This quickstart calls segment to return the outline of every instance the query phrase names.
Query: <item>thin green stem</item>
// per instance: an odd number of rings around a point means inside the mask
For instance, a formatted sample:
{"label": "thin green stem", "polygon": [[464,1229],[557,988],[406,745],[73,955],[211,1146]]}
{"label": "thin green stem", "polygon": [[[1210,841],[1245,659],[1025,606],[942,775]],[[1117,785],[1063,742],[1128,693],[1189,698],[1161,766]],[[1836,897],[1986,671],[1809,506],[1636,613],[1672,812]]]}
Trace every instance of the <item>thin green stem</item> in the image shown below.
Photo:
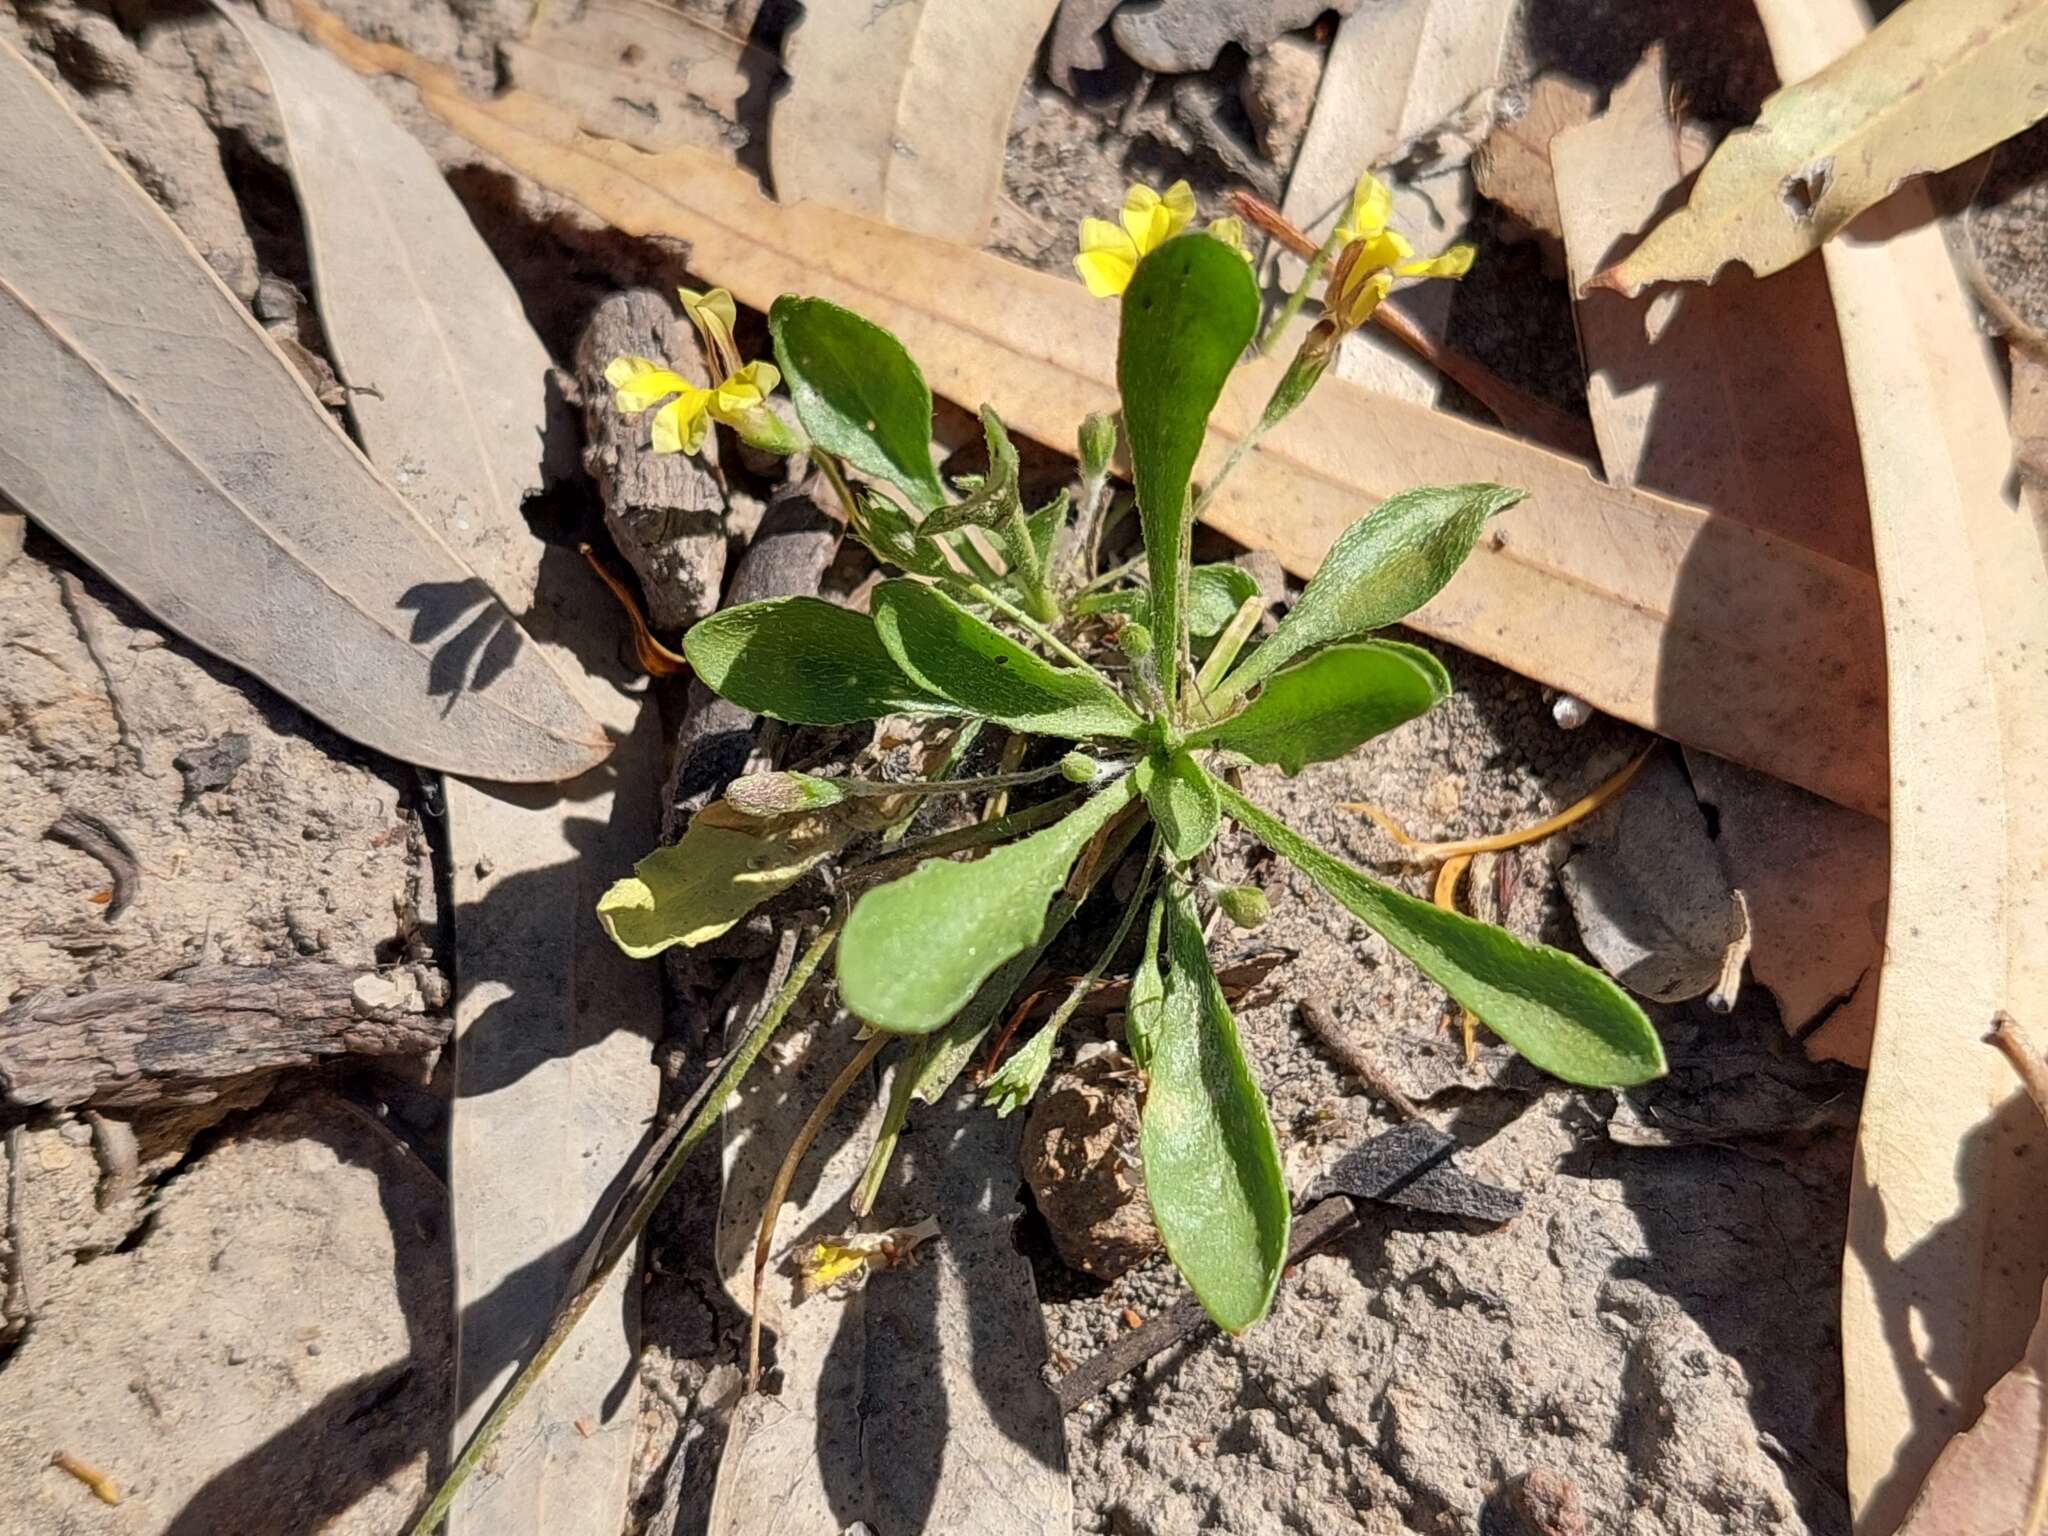
{"label": "thin green stem", "polygon": [[1309,290],[1320,278],[1339,245],[1339,236],[1334,229],[1310,260],[1299,284],[1293,289],[1270,325],[1257,342],[1256,351],[1261,356],[1269,355],[1302,307]]}
{"label": "thin green stem", "polygon": [[898,1058],[884,1117],[865,1169],[850,1202],[850,1213],[857,1219],[865,1219],[872,1211],[909,1111],[914,1087],[929,1044],[929,1036],[907,1042],[905,1052]]}
{"label": "thin green stem", "polygon": [[902,844],[893,850],[876,850],[866,857],[843,865],[843,874],[866,880],[922,860],[992,843],[1051,824],[1076,807],[1089,791],[1084,790],[1050,800],[988,822],[981,822]]}
{"label": "thin green stem", "polygon": [[[977,719],[970,719],[961,725],[953,734],[941,759],[925,776],[929,782],[945,781],[964,758],[978,736],[983,722]],[[885,844],[899,843],[915,818],[920,807],[914,801],[909,809],[883,832],[881,841]]]}
{"label": "thin green stem", "polygon": [[1265,599],[1261,593],[1247,598],[1217,639],[1196,680],[1196,692],[1204,699],[1211,694],[1226,675],[1265,612]]}
{"label": "thin green stem", "polygon": [[846,916],[842,908],[820,930],[741,1045],[728,1058],[665,1159],[607,1245],[583,1287],[560,1308],[536,1350],[464,1446],[432,1500],[411,1529],[411,1536],[429,1536],[439,1527],[460,1490],[511,1417],[603,1289],[614,1269],[632,1250],[698,1144],[717,1123],[727,1101],[781,1025],[838,934]]}
{"label": "thin green stem", "polygon": [[1110,940],[1087,972],[1075,981],[1060,1005],[1041,1028],[1056,1030],[1068,1022],[1123,946],[1145,901],[1158,866],[1159,835],[1155,825],[1151,848],[1146,857],[1140,883],[1127,903]]}
{"label": "thin green stem", "polygon": [[851,487],[834,455],[812,443],[807,448],[813,462],[834,489],[843,507],[849,527],[858,527],[859,517],[858,506]]}
{"label": "thin green stem", "polygon": [[1146,565],[1146,557],[1142,553],[1093,578],[1080,591],[1081,596],[1113,585],[1118,581],[1137,572]]}
{"label": "thin green stem", "polygon": [[1060,762],[1046,766],[961,779],[890,781],[837,778],[822,781],[837,788],[849,797],[887,797],[903,795],[919,796],[937,794],[973,793],[1039,782],[1059,775],[1062,770]]}
{"label": "thin green stem", "polygon": [[1059,612],[1021,507],[1017,507],[1007,515],[1005,530],[1005,546],[1015,569],[1013,573],[1023,588],[1035,617],[1043,624],[1058,622]]}
{"label": "thin green stem", "polygon": [[977,600],[986,603],[1016,623],[1058,656],[1078,668],[1093,673],[1112,688],[1108,679],[1043,624],[983,584],[967,584],[966,590]]}

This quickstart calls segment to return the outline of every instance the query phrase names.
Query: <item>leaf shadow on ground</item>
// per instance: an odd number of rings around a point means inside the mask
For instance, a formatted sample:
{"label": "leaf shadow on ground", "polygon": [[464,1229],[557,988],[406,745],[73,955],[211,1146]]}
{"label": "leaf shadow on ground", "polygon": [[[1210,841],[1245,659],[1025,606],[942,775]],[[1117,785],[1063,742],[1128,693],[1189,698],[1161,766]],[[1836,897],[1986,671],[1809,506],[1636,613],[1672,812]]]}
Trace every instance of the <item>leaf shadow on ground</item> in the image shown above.
{"label": "leaf shadow on ground", "polygon": [[[314,1536],[379,1484],[425,1453],[425,1486],[430,1491],[442,1477],[447,1455],[444,1436],[421,1433],[421,1425],[438,1424],[452,1384],[450,1288],[445,1264],[418,1262],[419,1253],[440,1251],[448,1236],[445,1194],[415,1159],[397,1155],[348,1118],[327,1117],[314,1124],[312,1134],[329,1145],[339,1160],[372,1170],[394,1239],[394,1288],[410,1342],[407,1358],[370,1372],[332,1391],[307,1413],[285,1425],[198,1488],[164,1529],[164,1536],[217,1536],[223,1532],[262,1529],[276,1536]],[[295,1138],[307,1127],[293,1124]]]}

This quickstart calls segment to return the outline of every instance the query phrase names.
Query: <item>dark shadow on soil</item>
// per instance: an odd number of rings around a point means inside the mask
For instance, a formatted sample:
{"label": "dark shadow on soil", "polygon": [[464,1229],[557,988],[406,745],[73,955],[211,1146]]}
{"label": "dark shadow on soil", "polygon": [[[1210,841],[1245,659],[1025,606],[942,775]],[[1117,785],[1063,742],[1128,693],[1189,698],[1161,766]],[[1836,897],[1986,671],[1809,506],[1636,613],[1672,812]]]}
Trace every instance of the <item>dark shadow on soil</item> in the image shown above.
{"label": "dark shadow on soil", "polygon": [[[374,1141],[367,1130],[338,1115],[320,1118],[310,1130],[342,1160],[372,1170],[394,1239],[394,1284],[410,1340],[409,1359],[360,1377],[337,1390],[200,1487],[165,1528],[165,1536],[218,1536],[222,1533],[261,1530],[276,1536],[311,1536],[426,1449],[425,1487],[436,1487],[446,1467],[445,1437],[439,1430],[452,1385],[451,1310],[447,1267],[417,1260],[421,1253],[442,1249],[447,1235],[446,1195],[411,1159]],[[308,1130],[306,1121],[293,1120],[294,1137]]]}

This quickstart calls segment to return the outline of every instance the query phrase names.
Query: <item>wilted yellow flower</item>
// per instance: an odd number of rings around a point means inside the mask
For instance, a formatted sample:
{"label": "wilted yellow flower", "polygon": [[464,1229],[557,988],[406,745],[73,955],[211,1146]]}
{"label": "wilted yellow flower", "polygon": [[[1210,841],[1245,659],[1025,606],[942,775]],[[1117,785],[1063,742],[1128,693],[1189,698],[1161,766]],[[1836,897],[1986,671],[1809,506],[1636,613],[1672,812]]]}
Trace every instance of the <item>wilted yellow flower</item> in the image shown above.
{"label": "wilted yellow flower", "polygon": [[1213,220],[1205,226],[1204,233],[1228,246],[1249,263],[1252,259],[1250,250],[1246,243],[1243,220],[1235,216],[1229,216]]}
{"label": "wilted yellow flower", "polygon": [[1093,297],[1118,296],[1126,289],[1141,259],[1187,227],[1195,211],[1193,192],[1183,179],[1170,185],[1163,194],[1143,184],[1134,184],[1128,189],[1118,224],[1095,218],[1083,218],[1075,266]]}
{"label": "wilted yellow flower", "polygon": [[718,287],[702,293],[679,287],[678,292],[686,314],[698,331],[710,356],[713,369],[721,376],[731,376],[740,370],[740,359],[734,335],[737,318],[736,304],[728,290]]}
{"label": "wilted yellow flower", "polygon": [[1336,230],[1343,247],[1332,269],[1324,300],[1325,312],[1344,331],[1362,324],[1387,294],[1396,278],[1460,278],[1470,269],[1475,252],[1469,244],[1454,245],[1436,257],[1417,259],[1407,239],[1387,224],[1392,212],[1392,196],[1384,184],[1368,172],[1359,178],[1347,215]]}
{"label": "wilted yellow flower", "polygon": [[735,369],[713,388],[701,388],[655,360],[636,356],[621,356],[610,361],[605,376],[615,390],[615,407],[628,414],[643,411],[666,399],[652,422],[651,441],[656,453],[698,452],[714,419],[731,426],[753,440],[761,428],[766,398],[779,382],[779,373],[772,364],[757,361]]}

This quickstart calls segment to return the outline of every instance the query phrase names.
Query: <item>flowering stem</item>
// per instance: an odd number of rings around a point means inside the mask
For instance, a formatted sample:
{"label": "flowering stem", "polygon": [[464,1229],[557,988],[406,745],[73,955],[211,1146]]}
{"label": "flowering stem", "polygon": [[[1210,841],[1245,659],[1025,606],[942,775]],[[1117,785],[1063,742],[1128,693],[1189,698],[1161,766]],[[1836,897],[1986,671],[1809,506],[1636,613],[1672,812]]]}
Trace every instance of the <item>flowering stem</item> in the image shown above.
{"label": "flowering stem", "polygon": [[1079,668],[1092,672],[1097,670],[1042,623],[981,583],[971,582],[963,584],[972,597],[994,608],[1026,630],[1058,656]]}
{"label": "flowering stem", "polygon": [[1257,343],[1256,350],[1259,356],[1269,355],[1302,307],[1310,289],[1318,282],[1340,242],[1338,232],[1334,230],[1309,260],[1301,281],[1291,292],[1272,322]]}
{"label": "flowering stem", "polygon": [[462,1487],[518,1407],[605,1286],[620,1261],[629,1254],[699,1143],[718,1121],[726,1103],[782,1023],[837,936],[846,916],[843,907],[823,926],[741,1045],[728,1057],[708,1091],[699,1096],[694,1112],[655,1174],[598,1259],[583,1287],[559,1310],[534,1354],[466,1443],[428,1507],[411,1529],[411,1536],[430,1536],[440,1525]]}

